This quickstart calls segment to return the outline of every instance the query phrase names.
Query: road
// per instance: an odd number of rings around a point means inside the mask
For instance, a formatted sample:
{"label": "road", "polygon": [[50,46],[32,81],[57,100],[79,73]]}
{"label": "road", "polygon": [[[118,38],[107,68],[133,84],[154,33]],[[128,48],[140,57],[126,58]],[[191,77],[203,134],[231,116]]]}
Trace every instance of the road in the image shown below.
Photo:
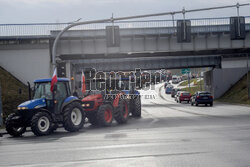
{"label": "road", "polygon": [[84,129],[76,133],[67,133],[62,128],[52,135],[41,137],[35,137],[30,131],[19,138],[13,138],[8,135],[4,135],[0,140],[0,166],[59,166],[72,166],[76,167],[81,166],[116,166],[144,166],[148,167],[161,166],[183,166],[187,167],[202,166],[216,166],[220,167],[225,166],[249,166],[250,162],[250,107],[238,105],[234,105],[215,103],[213,107],[207,107],[203,106],[195,107],[188,104],[177,104],[169,95],[165,95],[161,84],[156,86],[156,91],[142,91],[142,118],[139,119],[131,118],[126,125],[118,125],[114,122],[113,126],[105,128],[94,127],[86,124]]}

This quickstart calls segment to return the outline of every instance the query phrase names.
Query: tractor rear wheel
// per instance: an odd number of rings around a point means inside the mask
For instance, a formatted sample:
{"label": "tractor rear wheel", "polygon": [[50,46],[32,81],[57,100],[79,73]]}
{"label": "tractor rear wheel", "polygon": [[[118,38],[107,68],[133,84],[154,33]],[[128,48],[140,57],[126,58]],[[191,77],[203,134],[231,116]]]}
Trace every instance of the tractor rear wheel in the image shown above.
{"label": "tractor rear wheel", "polygon": [[25,134],[26,128],[27,127],[22,126],[18,127],[14,126],[12,122],[14,117],[18,116],[17,115],[16,113],[13,113],[9,115],[6,120],[6,130],[8,133],[9,134],[14,137],[18,137],[22,135],[24,132]]}
{"label": "tractor rear wheel", "polygon": [[109,104],[104,104],[100,106],[98,111],[97,112],[97,117],[98,125],[103,126],[110,126],[112,124],[113,118],[113,107]]}
{"label": "tractor rear wheel", "polygon": [[33,133],[37,136],[41,136],[48,135],[52,132],[52,119],[50,115],[48,113],[44,112],[39,112],[37,113],[32,117],[31,122],[31,129]]}
{"label": "tractor rear wheel", "polygon": [[85,115],[82,108],[81,104],[78,102],[73,102],[69,104],[63,109],[63,121],[64,119],[63,125],[65,129],[66,130],[71,132],[75,132],[79,130],[83,127],[85,119]]}
{"label": "tractor rear wheel", "polygon": [[130,107],[131,109],[132,116],[137,117],[141,117],[141,101],[140,96],[136,96],[138,97],[135,97],[135,99],[131,99]]}
{"label": "tractor rear wheel", "polygon": [[129,117],[129,110],[127,101],[123,99],[120,99],[119,102],[118,106],[115,110],[114,115],[114,117],[117,122],[117,123],[121,124],[126,123]]}

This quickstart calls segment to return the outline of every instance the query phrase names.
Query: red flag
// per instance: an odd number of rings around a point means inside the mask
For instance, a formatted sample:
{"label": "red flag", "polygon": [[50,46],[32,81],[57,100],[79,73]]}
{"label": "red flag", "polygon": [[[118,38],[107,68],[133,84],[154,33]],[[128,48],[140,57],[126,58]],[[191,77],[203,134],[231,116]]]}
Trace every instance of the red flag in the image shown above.
{"label": "red flag", "polygon": [[57,72],[56,68],[55,68],[52,78],[51,82],[51,86],[50,91],[53,92],[54,86],[57,82]]}
{"label": "red flag", "polygon": [[87,93],[86,92],[86,87],[85,80],[85,76],[83,72],[82,73],[82,89],[81,89],[83,94]]}

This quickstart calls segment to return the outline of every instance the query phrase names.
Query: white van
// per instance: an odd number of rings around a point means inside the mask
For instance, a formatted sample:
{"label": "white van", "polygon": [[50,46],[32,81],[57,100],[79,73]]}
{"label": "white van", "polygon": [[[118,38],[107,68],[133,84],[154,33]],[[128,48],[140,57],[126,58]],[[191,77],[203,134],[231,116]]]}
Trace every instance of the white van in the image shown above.
{"label": "white van", "polygon": [[174,84],[178,84],[179,82],[178,76],[177,75],[173,75],[172,78],[172,83]]}

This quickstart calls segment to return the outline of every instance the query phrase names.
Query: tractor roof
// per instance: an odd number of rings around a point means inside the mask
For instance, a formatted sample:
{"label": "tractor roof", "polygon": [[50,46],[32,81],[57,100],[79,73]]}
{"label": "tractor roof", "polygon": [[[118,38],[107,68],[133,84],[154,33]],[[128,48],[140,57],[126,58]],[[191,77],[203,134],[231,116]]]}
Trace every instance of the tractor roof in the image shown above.
{"label": "tractor roof", "polygon": [[[50,78],[46,78],[48,79],[38,79],[33,82],[35,83],[47,82],[51,82],[52,79]],[[58,82],[69,82],[69,79],[67,78],[57,78]]]}

